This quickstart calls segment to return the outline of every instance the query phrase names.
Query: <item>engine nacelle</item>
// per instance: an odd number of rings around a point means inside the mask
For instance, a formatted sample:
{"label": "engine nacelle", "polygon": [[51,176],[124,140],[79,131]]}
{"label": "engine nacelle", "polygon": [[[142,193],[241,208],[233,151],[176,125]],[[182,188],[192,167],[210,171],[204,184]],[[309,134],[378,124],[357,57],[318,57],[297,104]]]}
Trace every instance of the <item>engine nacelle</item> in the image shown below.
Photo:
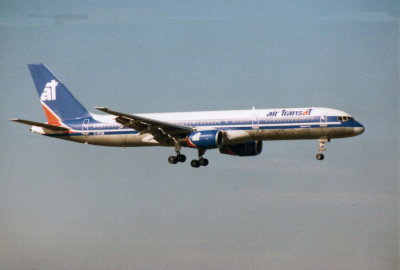
{"label": "engine nacelle", "polygon": [[218,130],[206,130],[202,131],[196,131],[191,133],[187,136],[186,141],[188,147],[197,148],[209,149],[220,148],[223,144],[224,140],[224,136],[222,132]]}
{"label": "engine nacelle", "polygon": [[240,156],[254,156],[260,154],[262,151],[262,141],[251,141],[251,142],[229,145],[225,145],[220,148],[220,153],[224,154]]}

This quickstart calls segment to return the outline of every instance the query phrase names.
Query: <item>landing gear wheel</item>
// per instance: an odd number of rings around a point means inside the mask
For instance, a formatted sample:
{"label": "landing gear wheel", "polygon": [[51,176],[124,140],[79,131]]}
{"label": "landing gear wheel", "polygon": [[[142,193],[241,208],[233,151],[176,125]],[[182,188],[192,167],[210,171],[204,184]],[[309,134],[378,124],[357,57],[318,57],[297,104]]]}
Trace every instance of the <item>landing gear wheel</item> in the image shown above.
{"label": "landing gear wheel", "polygon": [[208,159],[204,158],[200,158],[199,161],[198,161],[201,166],[207,166],[209,163]]}
{"label": "landing gear wheel", "polygon": [[178,154],[176,158],[178,162],[182,162],[182,163],[186,161],[186,156],[181,154]]}
{"label": "landing gear wheel", "polygon": [[191,166],[195,168],[199,168],[200,166],[200,162],[197,160],[192,160],[191,162]]}
{"label": "landing gear wheel", "polygon": [[168,158],[168,162],[171,164],[176,164],[178,162],[178,158],[174,156],[169,156]]}
{"label": "landing gear wheel", "polygon": [[318,140],[319,142],[319,150],[316,156],[316,159],[321,161],[322,160],[324,159],[323,151],[327,150],[326,149],[326,143],[330,142],[330,139],[328,138],[322,138]]}

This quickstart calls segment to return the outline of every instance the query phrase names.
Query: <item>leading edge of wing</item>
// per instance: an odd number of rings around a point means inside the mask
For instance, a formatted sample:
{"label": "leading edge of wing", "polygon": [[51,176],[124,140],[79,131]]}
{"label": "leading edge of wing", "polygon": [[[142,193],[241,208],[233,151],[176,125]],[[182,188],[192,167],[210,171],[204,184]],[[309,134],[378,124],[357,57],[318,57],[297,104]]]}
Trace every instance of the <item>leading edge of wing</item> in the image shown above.
{"label": "leading edge of wing", "polygon": [[[105,107],[93,107],[96,109],[109,114],[115,115],[115,116],[135,121],[136,122],[140,122],[141,124],[153,126],[158,127],[165,129],[172,130],[176,133],[189,133],[193,131],[193,128],[191,127],[180,125],[175,124],[168,122],[158,120],[144,117],[133,114],[128,114],[111,110]],[[133,125],[128,125],[134,128],[136,127]]]}

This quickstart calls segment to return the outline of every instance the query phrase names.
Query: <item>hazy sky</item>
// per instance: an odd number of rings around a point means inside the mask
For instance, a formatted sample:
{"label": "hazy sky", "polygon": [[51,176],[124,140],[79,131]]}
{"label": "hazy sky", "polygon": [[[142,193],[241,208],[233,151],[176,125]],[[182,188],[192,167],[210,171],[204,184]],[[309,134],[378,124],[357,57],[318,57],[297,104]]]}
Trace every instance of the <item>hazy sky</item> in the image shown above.
{"label": "hazy sky", "polygon": [[[398,1],[367,0],[303,1],[32,1],[2,1],[0,5],[0,116],[0,269],[16,270],[71,269],[153,269],[173,270],[231,269],[386,270],[399,269],[399,6]],[[166,158],[175,151],[168,148],[113,148],[90,146],[53,139],[30,133],[29,128],[6,120],[15,117],[39,121],[46,121],[26,64],[43,62],[62,80],[86,107],[107,106],[116,110],[135,113],[173,111],[320,106],[337,108],[350,113],[366,127],[366,132],[358,137],[331,141],[324,162],[316,161],[317,141],[293,141],[265,142],[262,155],[256,157],[242,158],[222,155],[217,151],[206,152],[211,164],[207,168],[193,169],[188,163],[171,166]],[[189,161],[197,154],[191,149],[184,149]]]}

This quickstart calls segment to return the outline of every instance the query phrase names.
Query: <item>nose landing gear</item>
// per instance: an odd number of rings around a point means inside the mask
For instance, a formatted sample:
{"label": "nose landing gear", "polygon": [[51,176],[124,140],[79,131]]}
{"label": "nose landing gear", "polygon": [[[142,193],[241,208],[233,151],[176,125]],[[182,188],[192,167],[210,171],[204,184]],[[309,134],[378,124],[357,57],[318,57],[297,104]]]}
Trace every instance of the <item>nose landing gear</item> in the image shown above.
{"label": "nose landing gear", "polygon": [[319,150],[316,156],[316,159],[319,160],[323,160],[324,158],[323,150],[324,152],[326,149],[326,143],[330,141],[330,139],[319,139]]}

